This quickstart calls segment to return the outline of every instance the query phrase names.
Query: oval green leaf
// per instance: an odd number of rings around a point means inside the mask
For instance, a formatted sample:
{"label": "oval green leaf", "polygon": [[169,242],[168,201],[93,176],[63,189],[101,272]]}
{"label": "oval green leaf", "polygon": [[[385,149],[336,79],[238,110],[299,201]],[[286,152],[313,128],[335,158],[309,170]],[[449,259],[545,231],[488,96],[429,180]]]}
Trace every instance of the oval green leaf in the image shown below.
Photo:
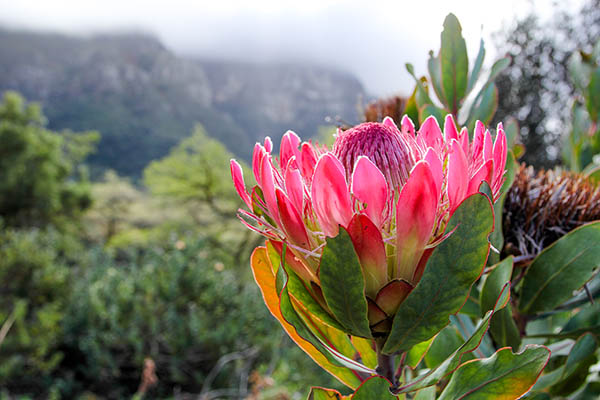
{"label": "oval green leaf", "polygon": [[472,132],[475,126],[476,121],[479,120],[485,124],[483,125],[488,125],[491,121],[495,113],[498,106],[498,89],[494,83],[489,83],[483,88],[481,97],[478,97],[475,103],[473,104],[467,124],[469,131]]}
{"label": "oval green leaf", "polygon": [[592,333],[587,333],[579,337],[568,356],[563,373],[563,378],[573,374],[577,369],[579,364],[586,359],[593,355],[598,347],[598,342]]}
{"label": "oval green leaf", "polygon": [[469,353],[475,351],[480,345],[489,326],[490,321],[493,315],[499,310],[503,309],[507,304],[510,298],[510,286],[507,284],[503,289],[493,309],[485,315],[478,325],[470,338],[439,366],[429,370],[429,372],[419,376],[398,389],[397,393],[405,393],[422,389],[434,385],[441,380],[445,378],[458,368],[465,357],[470,357]]}
{"label": "oval green leaf", "polygon": [[585,382],[588,376],[590,367],[597,362],[595,352],[598,347],[597,341],[593,334],[587,333],[577,339],[570,352],[564,365],[558,370],[562,369],[562,373],[559,379],[554,381],[550,391],[553,395],[566,396],[580,388]]}
{"label": "oval green leaf", "polygon": [[[510,281],[513,269],[513,259],[512,256],[505,259],[494,267],[494,268],[487,277],[482,288],[480,302],[482,311],[486,311],[494,306],[496,300],[505,284]],[[490,333],[497,344],[501,347],[509,346],[516,350],[520,347],[521,339],[520,334],[512,315],[509,304],[505,309],[498,311],[492,318],[490,328]]]}
{"label": "oval green leaf", "polygon": [[371,334],[367,314],[368,305],[365,295],[365,282],[361,266],[349,235],[345,229],[341,227],[338,236],[327,239],[327,244],[322,254],[319,275],[323,294],[329,308],[335,317],[350,334],[362,337],[370,338]]}
{"label": "oval green leaf", "polygon": [[344,397],[336,390],[319,387],[312,387],[307,399],[310,400],[342,400]]}
{"label": "oval green leaf", "polygon": [[472,72],[469,78],[467,89],[468,94],[474,87],[480,75],[481,69],[485,55],[485,48],[483,39],[481,39],[478,54],[475,61]]}
{"label": "oval green leaf", "polygon": [[433,87],[434,91],[439,99],[444,103],[444,98],[441,85],[441,66],[439,54],[438,56],[434,56],[432,50],[429,55],[428,64],[428,69],[430,76],[431,83]]}
{"label": "oval green leaf", "polygon": [[590,117],[593,121],[598,122],[600,111],[600,66],[593,71],[587,90],[586,104]]}
{"label": "oval green leaf", "polygon": [[460,104],[466,93],[467,88],[468,70],[468,59],[466,43],[461,33],[462,29],[458,20],[454,14],[449,14],[444,21],[444,28],[441,35],[441,46],[440,55],[442,88],[444,93],[445,101],[452,113],[456,116]]}
{"label": "oval green leaf", "polygon": [[380,376],[374,376],[364,381],[351,398],[353,400],[393,400],[398,398],[390,393],[390,382],[386,379]]}
{"label": "oval green leaf", "polygon": [[456,370],[438,400],[488,399],[509,398],[517,399],[528,391],[533,385],[541,373],[549,358],[550,354],[549,350],[543,346],[529,345],[520,353],[514,354],[509,348],[501,349],[490,358],[470,361],[464,364]]}
{"label": "oval green leaf", "polygon": [[580,227],[572,231],[555,242],[540,253],[532,263],[524,277],[519,304],[519,310],[523,313],[532,314],[551,310],[571,297],[573,292],[583,286],[592,276],[592,272],[600,263],[600,222],[595,222]]}
{"label": "oval green leaf", "polygon": [[465,303],[472,285],[480,275],[487,259],[489,247],[488,237],[493,228],[493,212],[488,198],[481,194],[474,194],[466,199],[455,212],[448,225],[447,231],[455,230],[452,234],[436,248],[428,261],[422,278],[415,288],[400,306],[394,318],[392,328],[383,350],[387,354],[399,351],[407,351],[413,346],[434,336],[449,323],[449,316],[458,312]]}

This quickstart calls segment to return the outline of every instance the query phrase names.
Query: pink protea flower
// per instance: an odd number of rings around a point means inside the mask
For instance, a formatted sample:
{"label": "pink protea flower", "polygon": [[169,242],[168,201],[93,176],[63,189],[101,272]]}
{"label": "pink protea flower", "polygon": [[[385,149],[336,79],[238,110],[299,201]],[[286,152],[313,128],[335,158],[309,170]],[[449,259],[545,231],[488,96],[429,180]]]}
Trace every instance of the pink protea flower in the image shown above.
{"label": "pink protea flower", "polygon": [[268,137],[262,145],[256,143],[253,159],[253,171],[257,184],[249,192],[244,183],[241,167],[235,160],[231,160],[231,171],[236,190],[249,209],[239,211],[244,224],[267,237],[276,249],[282,249],[283,243],[287,244],[286,260],[300,278],[319,296],[319,261],[327,237],[337,237],[341,225],[351,237],[362,268],[369,307],[369,321],[373,331],[385,331],[400,304],[419,281],[432,250],[445,238],[444,233],[449,218],[465,198],[478,191],[483,181],[488,183],[496,201],[504,179],[507,146],[502,124],[498,125],[495,142],[487,129],[478,120],[471,143],[466,128],[458,131],[452,117],[448,115],[445,120],[443,133],[434,117],[427,118],[416,135],[412,121],[405,115],[399,130],[389,116],[383,123],[364,123],[345,131],[339,131],[332,151],[302,140],[291,130],[283,136],[278,157],[272,155],[272,142]]}

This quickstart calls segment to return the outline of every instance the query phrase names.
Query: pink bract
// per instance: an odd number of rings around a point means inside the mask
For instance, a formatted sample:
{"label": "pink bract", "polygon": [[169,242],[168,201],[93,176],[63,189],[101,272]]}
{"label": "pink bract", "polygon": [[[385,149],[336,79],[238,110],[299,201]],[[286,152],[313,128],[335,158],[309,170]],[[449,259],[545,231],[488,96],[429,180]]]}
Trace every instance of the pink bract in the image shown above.
{"label": "pink bract", "polygon": [[417,283],[432,249],[442,241],[448,220],[463,200],[478,191],[482,182],[487,182],[496,201],[504,180],[507,146],[502,124],[498,125],[495,140],[478,120],[471,141],[466,128],[458,131],[452,116],[447,115],[442,132],[435,118],[429,116],[417,133],[412,122],[406,115],[401,122],[401,129],[388,117],[381,123],[363,123],[345,131],[339,130],[332,151],[302,140],[291,130],[283,136],[278,157],[272,154],[272,144],[270,138],[255,146],[252,167],[257,184],[250,190],[246,189],[241,167],[235,160],[231,160],[231,171],[235,188],[249,210],[240,210],[240,218],[250,228],[264,235],[279,247],[285,243],[293,255],[290,265],[309,286],[319,285],[318,270],[321,254],[327,238],[339,235],[340,226],[348,231],[363,269],[371,317],[384,310],[394,309]]}

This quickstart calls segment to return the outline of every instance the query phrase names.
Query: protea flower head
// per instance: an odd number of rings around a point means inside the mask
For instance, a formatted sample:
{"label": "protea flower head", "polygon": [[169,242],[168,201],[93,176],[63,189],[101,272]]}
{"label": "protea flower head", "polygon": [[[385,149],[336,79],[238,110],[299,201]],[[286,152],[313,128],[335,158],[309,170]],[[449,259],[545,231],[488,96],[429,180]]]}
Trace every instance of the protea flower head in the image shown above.
{"label": "protea flower head", "polygon": [[505,238],[504,252],[516,255],[525,262],[530,261],[546,247],[572,230],[586,223],[600,219],[600,187],[589,180],[584,175],[560,170],[534,171],[533,167],[522,164],[516,174],[515,179],[507,194],[504,206],[503,223]]}
{"label": "protea flower head", "polygon": [[500,123],[494,142],[482,123],[477,122],[472,142],[466,128],[458,131],[452,117],[447,115],[443,133],[434,117],[428,118],[416,134],[412,120],[404,116],[399,129],[389,116],[382,123],[374,122],[364,123],[344,131],[339,130],[332,150],[303,141],[293,132],[289,131],[283,136],[278,157],[272,154],[272,142],[268,137],[262,145],[256,143],[252,165],[257,185],[248,191],[244,183],[241,167],[235,160],[231,160],[231,171],[236,190],[249,209],[239,211],[244,224],[268,238],[273,246],[280,251],[286,244],[286,261],[311,291],[316,300],[326,308],[320,289],[319,267],[321,255],[329,237],[336,237],[342,228],[348,232],[360,263],[365,281],[365,293],[369,307],[369,322],[373,333],[386,332],[397,309],[422,276],[427,260],[435,247],[445,238],[444,233],[449,218],[465,198],[478,191],[483,181],[488,182],[494,201],[498,196],[504,177],[507,147],[505,134]]}

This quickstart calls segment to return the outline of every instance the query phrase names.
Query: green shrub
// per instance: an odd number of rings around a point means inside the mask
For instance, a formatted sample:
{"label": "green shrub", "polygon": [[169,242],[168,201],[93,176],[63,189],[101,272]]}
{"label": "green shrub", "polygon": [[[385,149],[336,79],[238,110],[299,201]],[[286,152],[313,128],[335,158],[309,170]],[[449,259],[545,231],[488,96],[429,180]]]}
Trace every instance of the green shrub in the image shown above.
{"label": "green shrub", "polygon": [[69,268],[66,264],[67,260],[60,255],[66,251],[72,251],[73,242],[53,230],[45,231],[38,230],[22,231],[7,229],[0,231],[0,290],[2,294],[0,298],[0,321],[11,327],[0,347],[0,386],[14,387],[20,390],[27,386],[32,393],[45,390],[64,356],[60,348],[64,332],[63,325],[65,307],[69,297],[70,289]]}
{"label": "green shrub", "polygon": [[[88,388],[99,393],[106,393],[107,387],[115,397],[134,393],[139,383],[144,359],[149,356],[156,364],[159,383],[155,393],[169,394],[175,386],[192,393],[199,391],[205,377],[222,355],[256,346],[263,348],[268,347],[275,323],[269,316],[254,285],[239,279],[238,272],[211,256],[204,243],[175,241],[169,249],[151,248],[136,261],[120,265],[104,255],[98,256],[93,268],[85,269],[75,282],[65,324],[67,346],[71,349],[72,359],[65,359],[65,367],[74,368],[76,375],[89,384]],[[235,371],[226,369],[215,382],[215,386],[238,386]]]}
{"label": "green shrub", "polygon": [[77,172],[78,166],[92,149],[99,136],[94,132],[87,132],[83,134],[75,134],[71,132],[56,133],[45,129],[46,121],[37,104],[27,102],[15,92],[6,92],[0,106],[0,193],[0,216],[8,226],[27,227],[43,227],[51,223],[58,223],[63,217],[71,218],[76,217],[92,203],[87,179],[72,179]]}

